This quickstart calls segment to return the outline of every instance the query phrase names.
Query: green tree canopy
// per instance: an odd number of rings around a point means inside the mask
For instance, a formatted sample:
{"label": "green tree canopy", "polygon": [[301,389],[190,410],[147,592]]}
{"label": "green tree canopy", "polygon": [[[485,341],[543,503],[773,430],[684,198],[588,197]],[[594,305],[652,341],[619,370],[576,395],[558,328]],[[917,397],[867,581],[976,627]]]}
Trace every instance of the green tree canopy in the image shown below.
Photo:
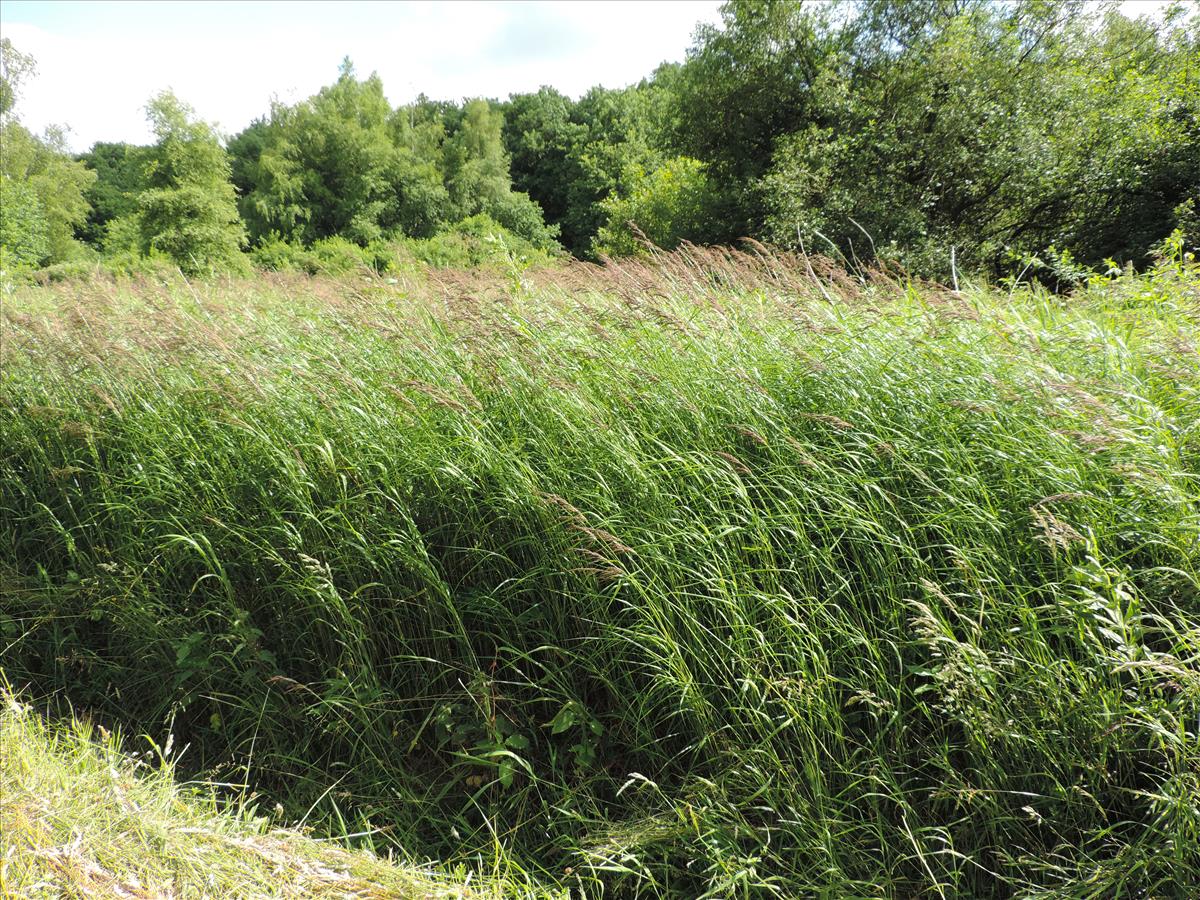
{"label": "green tree canopy", "polygon": [[114,220],[136,216],[138,209],[138,196],[146,187],[147,169],[153,157],[152,148],[123,143],[98,142],[86,153],[76,158],[96,174],[96,180],[88,189],[86,197],[91,207],[85,223],[77,229],[77,235],[94,246],[102,246],[110,224]]}
{"label": "green tree canopy", "polygon": [[397,228],[427,235],[445,219],[448,202],[435,166],[393,140],[392,113],[377,75],[360,82],[346,60],[335,83],[308,100],[291,107],[276,104],[268,119],[239,136],[231,147],[238,153],[239,176],[245,191],[241,206],[254,238],[259,239],[273,233],[307,243],[338,234],[363,244]]}
{"label": "green tree canopy", "polygon": [[259,242],[274,236],[306,244],[337,235],[362,244],[390,236],[429,237],[452,223],[483,213],[541,247],[553,244],[553,231],[546,228],[540,208],[526,195],[512,191],[508,158],[501,139],[502,114],[482,99],[461,106],[419,98],[414,104],[392,110],[377,74],[360,81],[346,59],[335,83],[295,106],[274,105],[269,117],[254,124],[231,142],[235,179],[242,195],[240,205],[252,238]]}
{"label": "green tree canopy", "polygon": [[41,137],[35,136],[18,121],[15,111],[21,83],[36,71],[32,58],[17,51],[8,39],[0,39],[0,220],[0,245],[3,249],[4,266],[30,267],[65,261],[83,252],[85,248],[74,239],[75,228],[84,222],[90,208],[85,194],[96,177],[85,166],[71,159],[66,153],[64,132],[60,129],[51,128]]}
{"label": "green tree canopy", "polygon": [[241,249],[245,243],[245,230],[238,216],[228,157],[212,126],[195,118],[194,111],[168,91],[152,97],[145,110],[157,140],[146,168],[146,189],[137,196],[142,252],[165,254],[187,272],[243,268],[245,264]]}
{"label": "green tree canopy", "polygon": [[[552,87],[543,87],[534,93],[514,94],[501,108],[503,119],[502,135],[504,146],[510,156],[510,170],[514,188],[527,194],[542,207],[547,222],[561,225],[569,214],[572,185],[583,177],[576,150],[586,139],[587,127],[573,118],[576,103]],[[570,249],[577,249],[581,236],[563,227],[563,242]]]}
{"label": "green tree canopy", "polygon": [[19,97],[21,85],[36,72],[36,64],[32,56],[19,52],[6,36],[0,39],[0,117],[9,116]]}
{"label": "green tree canopy", "polygon": [[1200,204],[1200,13],[1179,3],[1157,18],[1128,19],[1111,3],[983,0],[733,0],[723,6],[721,24],[700,26],[684,63],[664,64],[636,86],[592,89],[575,101],[549,86],[505,101],[429,99],[392,108],[377,74],[361,80],[347,58],[334,82],[299,104],[277,104],[222,148],[214,132],[173,99],[151,104],[158,142],[152,149],[99,143],[77,163],[66,158],[61,136],[34,137],[12,114],[34,64],[4,40],[0,83],[7,259],[38,266],[83,252],[74,235],[100,248],[167,254],[189,268],[232,265],[245,234],[257,248],[344,240],[359,245],[453,233],[463,222],[497,223],[542,250],[555,248],[557,236],[578,257],[634,251],[640,245],[628,222],[665,247],[685,240],[712,243],[753,236],[842,256],[852,264],[888,257],[923,275],[946,276],[954,253],[960,266],[999,275],[1010,270],[1052,271],[1042,260],[1070,257],[1092,266],[1110,258],[1143,265],[1174,228],[1195,243]]}
{"label": "green tree canopy", "polygon": [[1197,98],[1200,94],[1196,20],[1179,7],[1162,22],[1128,20],[1115,9],[1074,2],[1009,4],[974,0],[808,3],[735,1],[723,7],[723,27],[702,27],[686,63],[672,82],[674,147],[703,161],[729,209],[715,217],[789,245],[804,240],[821,249],[864,261],[880,253],[927,274],[947,274],[952,247],[971,265],[995,271],[1054,245],[1091,264],[1111,255],[1140,262],[1185,213],[1175,212],[1197,192]]}

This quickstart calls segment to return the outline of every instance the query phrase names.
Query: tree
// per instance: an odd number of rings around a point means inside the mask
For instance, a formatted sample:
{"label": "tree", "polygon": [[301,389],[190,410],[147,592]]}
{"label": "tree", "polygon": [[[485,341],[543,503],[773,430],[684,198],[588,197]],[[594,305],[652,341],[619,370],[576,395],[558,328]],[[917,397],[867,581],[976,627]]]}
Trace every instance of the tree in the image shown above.
{"label": "tree", "polygon": [[85,195],[91,207],[86,220],[77,230],[77,235],[94,247],[102,247],[110,223],[117,219],[133,217],[138,213],[138,196],[146,187],[146,172],[153,153],[152,148],[122,143],[97,142],[88,152],[76,158],[97,176]]}
{"label": "tree", "polygon": [[65,261],[81,253],[83,248],[74,238],[75,227],[84,222],[90,208],[85,195],[96,176],[66,154],[62,129],[50,128],[41,139],[22,126],[15,115],[15,104],[19,98],[21,82],[36,70],[32,58],[16,51],[7,37],[0,41],[0,165],[0,244],[4,249],[5,265],[32,267]]}
{"label": "tree", "polygon": [[775,142],[781,135],[793,133],[812,123],[825,124],[825,112],[819,100],[818,82],[832,59],[849,48],[849,32],[838,22],[846,16],[844,3],[813,5],[791,0],[767,3],[756,0],[735,0],[722,7],[723,26],[701,25],[688,59],[672,83],[674,142],[679,150],[711,164],[715,176],[746,182],[759,178],[770,165]]}
{"label": "tree", "polygon": [[32,57],[18,52],[7,38],[0,38],[0,142],[4,152],[0,156],[0,269],[37,267],[46,257],[50,248],[46,233],[46,222],[40,199],[26,178],[12,177],[6,164],[10,141],[15,140],[23,143],[30,137],[23,128],[18,134],[16,122],[10,122],[10,114],[16,103],[21,82],[36,69]]}
{"label": "tree", "polygon": [[976,0],[839,2],[824,4],[737,0],[722,7],[723,28],[702,27],[683,67],[665,83],[674,97],[672,139],[675,149],[703,161],[724,209],[713,221],[734,223],[781,243],[814,246],[865,262],[878,252],[926,275],[948,275],[952,249],[961,264],[993,272],[1054,246],[1089,264],[1111,255],[1146,263],[1149,252],[1186,213],[1175,213],[1197,190],[1197,98],[1200,94],[1196,20],[1179,7],[1162,22],[1130,21],[1113,9],[1072,2],[1003,4]]}
{"label": "tree", "polygon": [[501,138],[502,113],[493,110],[486,100],[477,99],[467,102],[457,128],[443,145],[443,169],[452,201],[458,209],[459,218],[466,218],[509,191],[511,186],[507,159]]}
{"label": "tree", "polygon": [[256,123],[232,141],[235,177],[242,194],[240,205],[254,240],[261,242],[276,238],[307,245],[338,235],[361,245],[395,236],[429,237],[454,223],[483,213],[541,248],[554,247],[554,230],[546,226],[540,207],[525,194],[512,191],[508,158],[501,140],[502,115],[485,100],[470,101],[462,107],[421,97],[413,104],[392,111],[377,75],[358,81],[348,60],[343,62],[336,82],[295,106],[274,105],[269,118]]}
{"label": "tree", "polygon": [[[539,182],[551,209],[561,210],[561,218],[547,217],[562,228],[564,242],[577,256],[592,256],[594,238],[610,216],[602,204],[605,199],[616,195],[627,196],[637,187],[646,172],[655,170],[668,157],[663,148],[663,124],[669,117],[667,106],[670,97],[659,82],[663,67],[653,78],[624,89],[593,88],[571,107],[569,123],[555,121],[554,98],[543,93],[537,104],[517,110],[528,122],[539,108],[549,117],[543,126],[559,145],[545,154],[546,172],[557,167],[557,179]],[[540,137],[539,131],[529,128],[523,141],[526,154]]]}
{"label": "tree", "polygon": [[442,139],[440,123],[415,122],[411,116],[394,114],[383,93],[382,83],[376,75],[359,82],[348,60],[343,62],[337,81],[309,99],[291,107],[275,104],[268,119],[255,123],[230,143],[242,196],[241,207],[253,238],[258,242],[272,235],[307,244],[338,234],[363,245],[394,231],[427,237],[451,217],[451,203],[436,157],[440,155]]}
{"label": "tree", "polygon": [[535,93],[515,94],[501,108],[504,117],[502,132],[504,147],[510,158],[510,171],[514,189],[528,194],[543,209],[546,222],[561,227],[563,244],[572,252],[584,250],[592,235],[579,233],[573,228],[572,201],[578,197],[573,187],[583,179],[584,173],[577,151],[586,142],[587,126],[573,118],[577,106],[572,100],[551,87],[543,87]]}
{"label": "tree", "polygon": [[146,170],[147,188],[138,197],[139,223],[143,253],[164,253],[186,272],[245,268],[245,262],[241,250],[245,243],[245,232],[237,212],[229,160],[211,125],[195,119],[193,110],[168,91],[154,96],[145,109],[157,139]]}
{"label": "tree", "polygon": [[1057,192],[1060,214],[1027,225],[1020,223],[1022,241],[1035,249],[1055,241],[1086,265],[1096,265],[1108,258],[1145,265],[1172,229],[1179,225],[1192,241],[1200,240],[1189,220],[1188,204],[1200,203],[1200,15],[1194,10],[1189,18],[1183,6],[1177,6],[1160,22],[1144,19],[1132,21],[1113,11],[1080,40],[1086,48],[1069,81],[1071,102],[1063,104],[1065,116],[1053,133],[1053,158],[1069,175]]}
{"label": "tree", "polygon": [[527,194],[513,192],[508,159],[502,140],[503,114],[486,100],[476,99],[466,103],[455,129],[443,144],[443,166],[447,188],[455,208],[455,218],[460,221],[481,214],[487,215],[506,228],[540,249],[548,249],[556,244],[557,227],[547,227],[541,208]]}
{"label": "tree", "polygon": [[0,38],[0,121],[9,116],[16,104],[22,83],[36,72],[36,64],[32,56],[17,51],[8,38]]}
{"label": "tree", "polygon": [[49,243],[46,232],[46,222],[39,199],[29,184],[0,173],[0,269],[19,269],[37,267],[49,254]]}

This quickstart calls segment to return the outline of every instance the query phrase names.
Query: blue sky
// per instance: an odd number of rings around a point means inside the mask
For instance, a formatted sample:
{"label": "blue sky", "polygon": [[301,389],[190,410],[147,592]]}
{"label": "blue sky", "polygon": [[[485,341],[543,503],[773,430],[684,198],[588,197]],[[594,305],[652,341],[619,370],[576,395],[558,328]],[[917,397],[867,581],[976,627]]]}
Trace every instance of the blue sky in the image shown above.
{"label": "blue sky", "polygon": [[35,56],[39,71],[23,90],[16,113],[35,132],[51,124],[66,124],[71,148],[82,151],[98,140],[149,140],[142,107],[152,94],[167,86],[229,134],[237,131],[267,110],[273,95],[288,103],[310,95],[335,78],[340,60],[349,54],[361,76],[378,70],[392,104],[403,103],[421,91],[435,98],[500,97],[550,84],[575,97],[596,83],[616,88],[639,80],[664,60],[682,60],[698,21],[719,22],[718,2],[679,0],[668,2],[446,2],[442,3],[322,2],[41,2],[6,0],[0,5],[0,28],[18,50]]}

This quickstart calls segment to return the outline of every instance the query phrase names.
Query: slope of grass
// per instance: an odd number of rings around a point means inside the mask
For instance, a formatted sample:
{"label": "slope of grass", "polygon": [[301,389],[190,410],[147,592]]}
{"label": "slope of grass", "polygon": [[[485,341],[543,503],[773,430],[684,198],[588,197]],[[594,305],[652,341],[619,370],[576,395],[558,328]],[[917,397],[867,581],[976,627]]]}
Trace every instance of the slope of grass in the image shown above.
{"label": "slope of grass", "polygon": [[363,851],[348,851],[295,830],[273,829],[250,808],[229,806],[210,788],[181,788],[173,782],[173,767],[157,748],[141,759],[122,754],[119,739],[106,730],[79,722],[53,728],[5,690],[0,691],[0,854],[0,894],[6,897],[221,898],[422,898],[426,900],[483,900],[518,893],[496,883],[472,886],[465,876],[455,880],[418,867],[387,862]]}
{"label": "slope of grass", "polygon": [[1196,353],[1200,276],[1184,263],[1097,284],[1071,298],[979,288],[961,294],[880,277],[864,284],[793,258],[688,249],[651,263],[527,273],[502,283],[449,274],[410,284],[292,280],[22,290],[6,301],[3,372],[0,663],[14,683],[190,747],[187,763],[216,780],[246,780],[299,817],[448,862],[505,859],[584,896],[1182,897],[1200,881],[1200,592],[1200,359]]}

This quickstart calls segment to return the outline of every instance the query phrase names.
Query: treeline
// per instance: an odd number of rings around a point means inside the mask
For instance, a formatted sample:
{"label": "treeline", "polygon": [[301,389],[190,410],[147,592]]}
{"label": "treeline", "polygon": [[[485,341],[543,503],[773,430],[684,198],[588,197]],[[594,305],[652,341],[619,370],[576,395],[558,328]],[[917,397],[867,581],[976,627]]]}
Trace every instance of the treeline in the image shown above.
{"label": "treeline", "polygon": [[1129,262],[1142,266],[1170,233],[1200,243],[1200,18],[1179,3],[1158,20],[1128,20],[1112,5],[971,0],[866,0],[825,3],[734,1],[723,6],[721,27],[701,26],[684,63],[664,65],[636,86],[618,90],[595,88],[576,101],[549,87],[502,101],[439,102],[424,98],[393,109],[377,75],[359,81],[347,59],[334,83],[300,104],[278,105],[227,142],[169,93],[147,106],[158,142],[150,147],[103,143],[71,160],[57,136],[34,137],[13,116],[14,98],[33,64],[5,42],[1,248],[6,269],[97,258],[127,262],[162,257],[192,272],[257,264],[277,268],[343,258],[384,265],[398,244],[430,261],[464,262],[487,240],[527,256],[566,251],[583,258],[640,252],[648,243],[670,248],[682,241],[724,243],[748,236],[841,257],[851,266],[886,259],[923,275],[949,276],[952,254],[960,268],[996,274],[1021,271],[1065,281],[1086,267]]}

